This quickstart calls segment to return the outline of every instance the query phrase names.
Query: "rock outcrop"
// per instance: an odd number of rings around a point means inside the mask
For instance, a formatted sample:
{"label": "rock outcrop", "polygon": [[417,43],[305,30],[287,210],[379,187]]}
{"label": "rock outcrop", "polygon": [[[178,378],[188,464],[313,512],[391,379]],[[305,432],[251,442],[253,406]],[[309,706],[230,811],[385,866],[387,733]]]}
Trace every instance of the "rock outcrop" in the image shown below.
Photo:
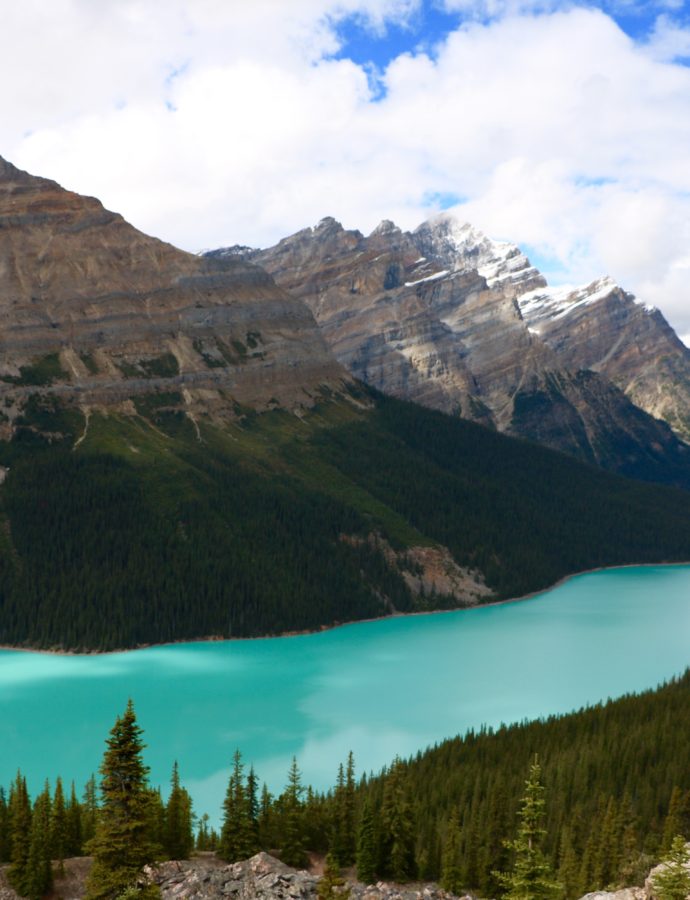
{"label": "rock outcrop", "polygon": [[[313,900],[317,895],[318,877],[307,872],[293,869],[266,853],[261,852],[248,860],[215,868],[207,862],[191,861],[165,863],[150,870],[150,879],[160,887],[162,900],[218,900],[229,897],[238,900]],[[431,885],[415,888],[379,882],[375,885],[348,884],[351,900],[451,900],[454,896]]]}
{"label": "rock outcrop", "polygon": [[[639,391],[631,401],[633,375],[615,377],[590,357],[562,353],[560,341],[547,339],[545,324],[532,322],[521,305],[523,297],[534,299],[549,292],[544,278],[515,245],[493,241],[474,229],[442,214],[408,234],[386,220],[367,237],[327,218],[265,250],[253,251],[237,247],[208,254],[211,259],[244,257],[260,264],[290,293],[304,300],[310,307],[336,357],[357,377],[385,392],[492,426],[511,434],[526,437],[618,471],[639,475],[645,467],[686,466],[690,460],[690,450],[664,425],[637,404]],[[627,358],[631,370],[634,353],[624,354],[620,347],[619,358]]]}
{"label": "rock outcrop", "polygon": [[580,289],[534,289],[521,295],[518,299],[521,311],[529,327],[571,368],[586,368],[601,373],[620,388],[633,403],[655,417],[666,421],[683,440],[690,443],[690,351],[680,340],[658,309],[645,305],[608,278],[602,278]]}
{"label": "rock outcrop", "polygon": [[0,383],[6,432],[29,393],[54,394],[82,406],[126,404],[132,397],[152,391],[167,394],[170,404],[194,413],[231,417],[237,404],[255,407],[311,405],[323,386],[339,391],[350,379],[328,350],[306,305],[282,291],[264,271],[239,259],[206,259],[184,252],[140,232],[92,198],[77,195],[48,180],[29,175],[0,158]]}

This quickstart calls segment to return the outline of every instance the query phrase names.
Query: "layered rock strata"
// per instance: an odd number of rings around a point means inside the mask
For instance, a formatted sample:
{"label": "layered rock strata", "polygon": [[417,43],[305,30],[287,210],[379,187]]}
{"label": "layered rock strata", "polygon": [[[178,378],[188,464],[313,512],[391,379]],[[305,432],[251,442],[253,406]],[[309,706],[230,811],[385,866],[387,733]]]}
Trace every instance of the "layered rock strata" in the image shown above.
{"label": "layered rock strata", "polygon": [[163,392],[188,411],[229,417],[238,403],[254,407],[310,405],[323,386],[339,391],[350,379],[328,350],[306,305],[279,289],[267,273],[239,258],[215,260],[188,254],[140,232],[95,200],[64,190],[54,182],[29,175],[0,158],[0,388],[5,416],[11,420],[31,393],[54,394],[84,406],[121,404],[142,393]]}
{"label": "layered rock strata", "polygon": [[657,421],[622,392],[633,379],[620,386],[588,357],[562,353],[559,341],[547,339],[543,323],[532,323],[521,306],[521,298],[536,298],[549,292],[544,278],[515,245],[492,241],[469,225],[462,225],[443,214],[408,234],[385,220],[367,237],[328,218],[262,251],[232,248],[209,254],[212,259],[244,257],[260,264],[290,293],[304,300],[311,308],[333,353],[353,374],[382,391],[538,441],[591,462],[631,473],[647,464],[686,464],[688,451],[665,424]]}

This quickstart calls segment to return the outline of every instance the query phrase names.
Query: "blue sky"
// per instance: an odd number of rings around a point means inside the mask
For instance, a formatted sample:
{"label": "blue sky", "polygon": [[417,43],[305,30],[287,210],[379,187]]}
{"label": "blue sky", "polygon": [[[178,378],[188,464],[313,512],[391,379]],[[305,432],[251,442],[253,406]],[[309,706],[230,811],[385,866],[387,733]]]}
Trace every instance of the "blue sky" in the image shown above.
{"label": "blue sky", "polygon": [[585,283],[607,273],[646,302],[658,305],[681,334],[690,336],[690,7],[679,0],[614,0],[606,4],[529,0],[175,0],[28,0],[6,6],[0,37],[0,77],[14,88],[0,98],[0,154],[22,167],[98,198],[142,229],[191,251],[236,243],[265,246],[328,215],[366,233],[385,217],[408,229],[445,207],[497,239],[511,240],[528,250],[552,283]]}

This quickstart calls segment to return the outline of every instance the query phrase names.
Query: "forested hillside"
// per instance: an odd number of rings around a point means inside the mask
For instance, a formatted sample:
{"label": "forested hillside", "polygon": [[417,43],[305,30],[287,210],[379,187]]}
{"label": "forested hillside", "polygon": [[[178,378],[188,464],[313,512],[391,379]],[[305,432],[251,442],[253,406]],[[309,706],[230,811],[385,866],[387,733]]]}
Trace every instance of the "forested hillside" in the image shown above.
{"label": "forested hillside", "polygon": [[[334,774],[334,788],[322,795],[303,785],[297,760],[292,761],[283,791],[274,797],[261,782],[261,774],[243,762],[240,751],[235,752],[224,797],[218,796],[214,817],[223,810],[220,833],[210,827],[208,811],[193,811],[191,797],[183,786],[184,764],[172,764],[171,790],[163,792],[149,786],[141,736],[131,704],[112,730],[101,768],[100,791],[92,778],[81,793],[72,785],[66,793],[62,781],[45,788],[32,802],[20,771],[7,790],[0,788],[0,862],[10,862],[9,876],[23,895],[39,900],[52,881],[51,863],[58,872],[65,857],[91,852],[97,858],[88,898],[95,900],[103,886],[118,878],[120,888],[133,882],[145,861],[187,857],[193,850],[215,851],[227,862],[247,858],[261,849],[277,853],[288,865],[305,866],[307,850],[329,855],[330,872],[336,879],[338,867],[351,867],[366,885],[380,879],[437,881],[457,895],[469,889],[481,896],[503,897],[507,882],[497,874],[514,872],[519,847],[512,846],[526,792],[544,793],[532,819],[533,837],[544,854],[543,880],[552,886],[535,895],[548,900],[574,900],[590,890],[640,884],[651,866],[667,853],[675,836],[690,834],[690,777],[687,748],[690,742],[690,672],[657,690],[629,696],[568,715],[450,739],[408,761],[396,760],[378,776],[358,779],[351,753]],[[128,782],[124,800],[120,775]],[[121,816],[121,804],[126,803],[129,815]]]}
{"label": "forested hillside", "polygon": [[644,484],[605,473],[538,446],[505,437],[475,425],[381,396],[360,395],[353,401],[331,398],[300,418],[283,410],[260,414],[238,408],[238,422],[225,428],[193,422],[171,409],[175,400],[164,393],[137,400],[138,416],[92,413],[89,417],[38,394],[28,405],[12,441],[0,444],[0,463],[8,470],[0,491],[0,644],[101,650],[211,635],[246,636],[312,628],[391,612],[463,604],[463,598],[432,591],[413,593],[402,574],[414,574],[418,565],[405,556],[410,547],[444,545],[458,564],[484,580],[494,598],[513,597],[548,586],[566,574],[599,566],[690,559],[690,506],[684,491]]}

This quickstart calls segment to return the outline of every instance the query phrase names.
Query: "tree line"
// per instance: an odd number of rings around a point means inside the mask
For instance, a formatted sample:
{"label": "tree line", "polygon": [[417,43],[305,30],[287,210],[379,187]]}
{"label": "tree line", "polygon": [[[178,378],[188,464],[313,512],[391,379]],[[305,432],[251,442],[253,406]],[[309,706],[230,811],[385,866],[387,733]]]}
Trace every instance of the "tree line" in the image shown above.
{"label": "tree line", "polygon": [[[357,777],[351,752],[338,768],[333,788],[323,793],[304,785],[296,759],[291,762],[284,791],[274,796],[237,750],[234,756],[222,808],[222,825],[217,832],[207,815],[197,816],[174,763],[167,800],[149,784],[142,735],[131,701],[109,735],[98,784],[92,776],[79,799],[74,784],[67,793],[60,778],[31,801],[21,772],[6,791],[0,788],[0,861],[9,863],[8,877],[21,896],[40,900],[67,857],[83,854],[94,856],[88,900],[110,900],[131,889],[131,897],[153,895],[141,872],[147,863],[164,858],[187,858],[194,850],[215,851],[221,859],[234,862],[266,849],[297,868],[307,864],[307,850],[329,855],[329,884],[337,884],[340,868],[352,869],[365,884],[379,879],[439,881],[447,890],[520,900],[516,878],[535,877],[551,900],[572,900],[591,890],[639,884],[656,859],[679,851],[678,835],[690,835],[690,672],[658,689],[591,707],[566,716],[474,733],[444,742],[406,761],[397,759],[379,774]],[[524,860],[524,841],[539,847],[539,859]],[[515,835],[515,821],[527,831]]]}

